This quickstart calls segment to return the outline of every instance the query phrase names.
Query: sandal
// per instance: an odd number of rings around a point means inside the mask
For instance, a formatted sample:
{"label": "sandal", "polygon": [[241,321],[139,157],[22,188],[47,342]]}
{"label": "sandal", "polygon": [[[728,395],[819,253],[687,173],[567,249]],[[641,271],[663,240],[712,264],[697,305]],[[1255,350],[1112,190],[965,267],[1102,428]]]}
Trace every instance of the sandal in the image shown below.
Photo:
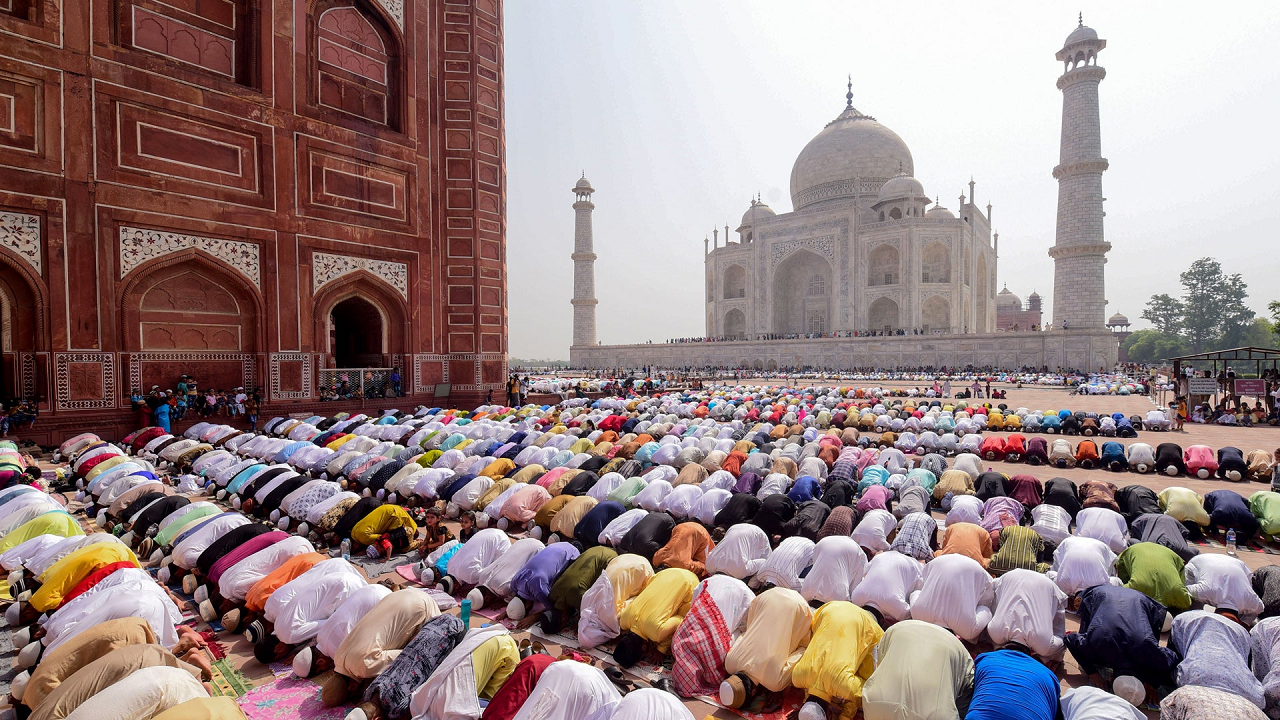
{"label": "sandal", "polygon": [[609,665],[604,668],[604,673],[609,680],[625,695],[637,688],[636,684],[632,681],[626,678],[620,667],[613,665]]}
{"label": "sandal", "polygon": [[531,650],[533,654],[541,654],[548,655],[550,654],[545,646],[542,642],[538,641],[532,641],[531,646]]}
{"label": "sandal", "polygon": [[518,650],[519,656],[521,660],[528,658],[533,652],[530,640],[526,638],[519,641]]}

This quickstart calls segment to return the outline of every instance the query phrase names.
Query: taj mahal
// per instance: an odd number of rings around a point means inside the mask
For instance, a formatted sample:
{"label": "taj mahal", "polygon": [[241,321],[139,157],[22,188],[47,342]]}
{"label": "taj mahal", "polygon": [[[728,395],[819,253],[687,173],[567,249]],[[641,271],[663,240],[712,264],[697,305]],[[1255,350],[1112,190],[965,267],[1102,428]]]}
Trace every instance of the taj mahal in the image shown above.
{"label": "taj mahal", "polygon": [[1108,166],[1101,154],[1098,88],[1106,73],[1096,59],[1107,43],[1081,21],[1055,56],[1064,66],[1057,84],[1063,95],[1061,152],[1053,174],[1059,183],[1056,241],[1049,253],[1055,265],[1052,320],[1012,332],[997,323],[997,308],[1014,296],[997,290],[999,235],[992,229],[992,204],[978,205],[972,177],[953,210],[931,196],[914,176],[915,162],[907,143],[891,129],[854,107],[851,81],[843,110],[807,143],[794,162],[790,178],[791,212],[779,213],[756,197],[748,206],[733,237],[728,226],[704,242],[705,339],[699,342],[606,346],[596,344],[591,186],[584,176],[574,188],[575,208],[573,366],[595,368],[658,367],[858,367],[959,366],[1097,369],[1115,363],[1118,345],[1105,320],[1104,266],[1109,245],[1103,237],[1102,175]]}

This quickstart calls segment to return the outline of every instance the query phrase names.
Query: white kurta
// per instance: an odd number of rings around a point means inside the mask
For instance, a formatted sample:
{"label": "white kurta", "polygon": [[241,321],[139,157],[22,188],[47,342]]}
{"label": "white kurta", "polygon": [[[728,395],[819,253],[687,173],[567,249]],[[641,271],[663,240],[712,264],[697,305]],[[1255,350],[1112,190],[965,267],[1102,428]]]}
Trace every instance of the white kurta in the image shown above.
{"label": "white kurta", "polygon": [[1020,642],[1042,658],[1055,658],[1061,654],[1064,646],[1066,594],[1044,575],[1031,570],[1014,569],[994,580],[995,605],[988,628],[989,635],[997,647],[1009,642]]}
{"label": "white kurta", "polygon": [[632,507],[644,509],[651,512],[658,511],[662,501],[673,491],[673,486],[665,480],[655,480],[651,482],[632,499]]}
{"label": "white kurta", "polygon": [[385,597],[391,593],[390,589],[382,585],[370,584],[351,592],[346,599],[330,617],[321,624],[316,635],[316,647],[323,655],[333,658],[338,648],[356,624],[362,618]]}
{"label": "white kurta", "polygon": [[762,529],[755,525],[747,523],[739,523],[729,528],[724,537],[707,555],[705,564],[707,574],[724,573],[740,580],[745,580],[757,574],[764,565],[772,551],[769,540]]}
{"label": "white kurta", "polygon": [[812,559],[812,567],[802,583],[801,593],[805,601],[848,601],[853,590],[862,580],[868,564],[866,554],[856,541],[846,536],[830,536],[820,540],[816,545]]}
{"label": "white kurta", "polygon": [[911,617],[910,596],[921,584],[925,565],[912,557],[893,551],[886,551],[878,554],[870,560],[862,580],[853,590],[849,601],[860,606],[871,606],[880,611],[885,618],[900,621]]}
{"label": "white kurta", "polygon": [[994,599],[992,578],[979,562],[967,556],[956,554],[948,554],[936,558],[925,566],[920,589],[911,595],[911,618],[931,623],[951,630],[964,640],[974,642],[992,619],[991,607]]}
{"label": "white kurta", "polygon": [[658,506],[659,511],[666,512],[678,520],[688,518],[692,515],[694,508],[703,495],[700,485],[690,484],[674,487]]}
{"label": "white kurta", "polygon": [[1121,553],[1128,547],[1129,533],[1127,523],[1121,514],[1108,508],[1096,507],[1082,509],[1077,515],[1075,536],[1093,538],[1106,543],[1111,550],[1117,554]]}
{"label": "white kurta", "polygon": [[1280,617],[1269,617],[1257,623],[1250,632],[1251,658],[1251,668],[1256,678],[1262,682],[1266,707],[1271,718],[1280,716]]}
{"label": "white kurta", "polygon": [[11,572],[25,565],[27,561],[36,555],[68,539],[58,535],[39,535],[15,546],[0,555],[0,566],[7,571]]}
{"label": "white kurta", "polygon": [[482,580],[486,569],[500,558],[511,545],[511,541],[504,531],[493,528],[480,530],[457,551],[449,560],[447,567],[448,573],[464,585],[478,585]]}
{"label": "white kurta", "polygon": [[1032,526],[1045,542],[1057,545],[1070,535],[1071,518],[1068,512],[1059,506],[1048,504],[1042,504],[1032,509]]}
{"label": "white kurta", "polygon": [[751,603],[756,596],[743,581],[726,575],[713,575],[700,583],[694,590],[692,600],[696,600],[701,593],[707,592],[715,603],[721,614],[727,628],[735,638],[744,629],[746,619]]}
{"label": "white kurta", "polygon": [[1060,704],[1064,720],[1145,720],[1146,716],[1127,701],[1102,689],[1086,685],[1070,689],[1061,694]]}
{"label": "white kurta", "polygon": [[961,522],[966,522],[980,525],[983,507],[983,501],[972,495],[962,495],[953,498],[950,508],[946,516],[946,525],[949,526]]}
{"label": "white kurta", "polygon": [[611,547],[616,547],[623,537],[642,519],[648,515],[648,511],[637,507],[623,513],[606,525],[597,538],[599,543]]}
{"label": "white kurta", "polygon": [[1253,589],[1250,569],[1241,559],[1226,555],[1202,553],[1188,561],[1184,569],[1186,585],[1193,600],[1219,608],[1235,610],[1245,622],[1251,622],[1265,609],[1262,600]]}
{"label": "white kurta", "polygon": [[[148,622],[156,636],[158,643],[171,648],[179,641],[173,618],[178,614],[177,608],[165,592],[152,580],[149,587],[126,584],[113,587],[92,596],[91,601],[80,607],[85,611],[76,613],[75,622],[69,617],[63,622],[57,622],[55,628],[42,638],[48,654],[85,630],[110,620],[129,617],[138,617]],[[49,618],[49,623],[55,623],[57,613]]]}
{"label": "white kurta", "polygon": [[769,584],[797,591],[801,588],[800,576],[813,560],[816,543],[804,537],[796,536],[784,539],[770,555],[756,576],[757,581],[762,585]]}
{"label": "white kurta", "polygon": [[561,660],[548,666],[513,720],[582,720],[591,716],[603,707],[612,707],[620,702],[622,696],[599,668],[570,660]]}
{"label": "white kurta", "polygon": [[611,706],[601,706],[585,720],[695,720],[693,715],[674,694],[651,688],[641,688],[627,694],[618,704]]}
{"label": "white kurta", "polygon": [[850,535],[861,546],[877,553],[881,553],[889,550],[890,544],[887,538],[897,527],[897,520],[889,511],[878,509],[872,509],[866,513]]}
{"label": "white kurta", "polygon": [[1115,564],[1118,556],[1103,542],[1092,538],[1069,536],[1055,549],[1053,565],[1047,576],[1056,583],[1063,592],[1069,595],[1074,595],[1088,588],[1105,584],[1120,585],[1119,579],[1115,577]]}
{"label": "white kurta", "polygon": [[414,720],[476,720],[481,714],[475,672],[472,661],[472,653],[482,644],[490,639],[503,635],[509,635],[509,630],[497,623],[486,627],[470,629],[461,642],[441,661],[424,683],[413,692],[410,709]]}
{"label": "white kurta", "polygon": [[215,516],[211,519],[198,530],[175,547],[172,554],[174,564],[183,569],[193,569],[201,553],[224,534],[236,528],[251,523],[250,519],[238,513],[226,513],[220,516]]}
{"label": "white kurta", "polygon": [[34,554],[26,561],[25,566],[36,578],[40,577],[55,563],[73,552],[93,544],[104,542],[122,542],[112,534],[104,533],[91,533],[86,535],[67,538]]}
{"label": "white kurta", "polygon": [[541,541],[533,538],[523,538],[511,544],[501,557],[486,567],[478,584],[486,588],[505,601],[511,599],[514,595],[511,588],[511,582],[518,571],[546,546]]}

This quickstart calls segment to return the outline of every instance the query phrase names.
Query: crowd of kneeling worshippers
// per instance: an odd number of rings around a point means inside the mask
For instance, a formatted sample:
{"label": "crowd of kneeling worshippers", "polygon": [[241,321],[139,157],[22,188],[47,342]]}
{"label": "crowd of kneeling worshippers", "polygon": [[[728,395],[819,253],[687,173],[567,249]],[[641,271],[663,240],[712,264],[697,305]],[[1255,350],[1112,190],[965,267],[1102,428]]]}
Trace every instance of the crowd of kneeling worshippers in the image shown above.
{"label": "crowd of kneeling worshippers", "polygon": [[[21,713],[42,718],[241,718],[235,702],[209,696],[205,635],[190,627],[188,597],[204,621],[249,638],[259,663],[288,661],[299,678],[320,678],[326,705],[353,705],[349,718],[690,719],[681,696],[748,711],[799,695],[801,720],[838,717],[1109,720],[1144,717],[1137,706],[1159,701],[1162,717],[1185,720],[1280,717],[1280,566],[1255,571],[1228,554],[1200,553],[1191,538],[1228,530],[1237,542],[1280,533],[1280,494],[1264,490],[1245,497],[1228,486],[1201,496],[1186,488],[1117,487],[1103,470],[1084,483],[984,471],[977,453],[907,452],[859,432],[845,390],[797,389],[773,393],[723,392],[529,406],[270,420],[260,435],[202,422],[178,436],[147,427],[113,445],[87,433],[59,447],[60,477],[102,532],[88,532],[29,472],[36,463],[0,443],[0,560],[13,601],[5,611],[22,671],[11,687]],[[469,628],[447,608],[458,604],[577,641],[558,660],[499,621]],[[405,559],[416,586],[371,582],[346,554]],[[931,406],[884,411],[975,422],[991,409]],[[1097,685],[1061,691],[1058,675],[1067,652]],[[626,669],[670,661],[670,673],[640,689]],[[1066,632],[1067,610],[1079,615],[1079,632]],[[455,538],[441,518],[465,520]],[[615,665],[589,662],[607,651]]]}

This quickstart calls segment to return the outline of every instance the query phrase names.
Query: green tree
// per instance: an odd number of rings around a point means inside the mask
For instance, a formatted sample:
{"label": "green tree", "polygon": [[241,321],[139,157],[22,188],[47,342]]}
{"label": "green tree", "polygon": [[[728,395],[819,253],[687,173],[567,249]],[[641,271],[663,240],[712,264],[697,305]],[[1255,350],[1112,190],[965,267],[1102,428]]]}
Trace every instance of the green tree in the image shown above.
{"label": "green tree", "polygon": [[1127,337],[1123,343],[1130,362],[1144,363],[1151,362],[1156,362],[1172,357],[1187,354],[1189,350],[1189,345],[1186,340],[1177,334],[1160,332],[1159,330],[1149,329],[1136,331]]}
{"label": "green tree", "polygon": [[1180,277],[1184,292],[1181,302],[1183,309],[1182,325],[1183,333],[1195,353],[1201,351],[1212,342],[1219,339],[1231,346],[1237,345],[1244,327],[1256,314],[1243,304],[1248,295],[1247,287],[1240,273],[1225,275],[1218,260],[1206,257],[1195,261]]}
{"label": "green tree", "polygon": [[1181,302],[1167,294],[1158,294],[1151,297],[1140,317],[1152,323],[1159,332],[1167,334],[1179,334],[1182,329],[1182,323],[1185,310]]}
{"label": "green tree", "polygon": [[[1238,347],[1248,347],[1275,348],[1280,347],[1280,337],[1276,336],[1274,324],[1265,318],[1256,318],[1245,326],[1240,337]],[[1224,339],[1223,346],[1228,346]]]}
{"label": "green tree", "polygon": [[1280,347],[1280,301],[1271,301],[1268,306],[1268,310],[1271,314],[1272,332],[1276,336],[1273,342]]}

